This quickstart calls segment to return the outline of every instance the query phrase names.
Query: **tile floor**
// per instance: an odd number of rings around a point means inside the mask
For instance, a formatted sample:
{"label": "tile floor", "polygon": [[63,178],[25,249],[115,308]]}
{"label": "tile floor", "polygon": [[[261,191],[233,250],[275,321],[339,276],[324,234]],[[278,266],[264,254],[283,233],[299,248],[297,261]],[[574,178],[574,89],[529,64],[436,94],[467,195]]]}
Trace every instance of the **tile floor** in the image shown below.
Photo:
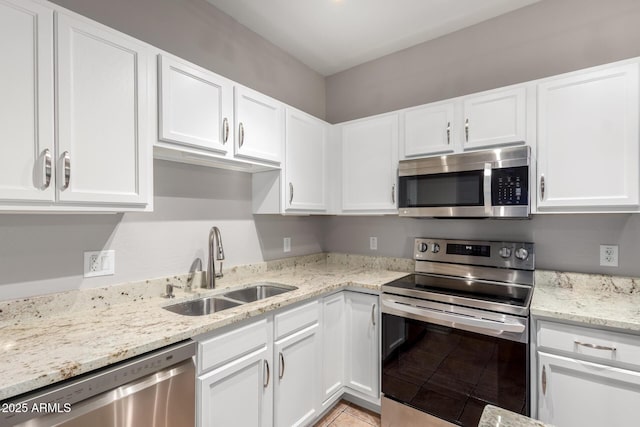
{"label": "tile floor", "polygon": [[316,427],[369,427],[373,426],[378,427],[382,426],[379,414],[373,412],[341,399],[320,421],[313,426]]}

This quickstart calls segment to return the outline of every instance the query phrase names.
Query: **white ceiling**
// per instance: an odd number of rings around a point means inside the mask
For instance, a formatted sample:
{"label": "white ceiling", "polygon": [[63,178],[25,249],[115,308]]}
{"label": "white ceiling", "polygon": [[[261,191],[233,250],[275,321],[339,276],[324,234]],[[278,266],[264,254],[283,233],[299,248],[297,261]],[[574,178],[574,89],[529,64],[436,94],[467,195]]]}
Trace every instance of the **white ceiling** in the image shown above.
{"label": "white ceiling", "polygon": [[430,40],[539,1],[535,0],[206,0],[231,16],[239,22],[286,51],[323,75],[330,75],[399,50]]}

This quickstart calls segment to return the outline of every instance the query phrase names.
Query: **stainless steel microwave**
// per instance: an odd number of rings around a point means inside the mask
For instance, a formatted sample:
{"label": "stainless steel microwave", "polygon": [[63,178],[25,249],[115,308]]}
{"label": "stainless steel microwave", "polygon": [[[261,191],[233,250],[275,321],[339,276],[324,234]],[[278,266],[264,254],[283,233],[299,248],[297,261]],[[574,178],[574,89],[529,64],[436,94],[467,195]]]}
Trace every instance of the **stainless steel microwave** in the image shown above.
{"label": "stainless steel microwave", "polygon": [[410,217],[434,217],[517,218],[528,218],[530,214],[530,194],[529,187],[530,147],[526,146],[513,147],[400,161],[398,172],[398,197],[399,215]]}

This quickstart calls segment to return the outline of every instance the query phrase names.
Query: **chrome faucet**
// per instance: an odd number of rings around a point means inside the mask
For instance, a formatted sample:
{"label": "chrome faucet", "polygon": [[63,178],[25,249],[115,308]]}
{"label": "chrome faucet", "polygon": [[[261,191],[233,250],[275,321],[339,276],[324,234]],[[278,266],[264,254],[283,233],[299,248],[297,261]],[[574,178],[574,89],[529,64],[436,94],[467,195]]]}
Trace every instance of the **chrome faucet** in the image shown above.
{"label": "chrome faucet", "polygon": [[[223,246],[221,238],[220,230],[215,226],[211,228],[209,236],[209,256],[208,261],[207,282],[205,288],[210,289],[215,289],[215,278],[223,278],[222,267],[222,262],[220,262],[220,273],[215,273],[215,261],[216,260],[221,261],[225,259],[224,254]],[[214,251],[215,249],[215,259],[214,261]]]}

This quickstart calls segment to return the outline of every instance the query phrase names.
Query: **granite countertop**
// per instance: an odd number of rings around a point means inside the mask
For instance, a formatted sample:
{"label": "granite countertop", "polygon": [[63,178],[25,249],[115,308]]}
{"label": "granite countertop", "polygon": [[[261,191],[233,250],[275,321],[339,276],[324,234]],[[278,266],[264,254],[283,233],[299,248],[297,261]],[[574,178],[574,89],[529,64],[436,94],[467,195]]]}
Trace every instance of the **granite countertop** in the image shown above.
{"label": "granite countertop", "polygon": [[554,427],[552,426],[519,414],[497,407],[490,405],[486,405],[483,411],[478,427]]}
{"label": "granite countertop", "polygon": [[[0,303],[0,400],[37,389],[129,358],[177,342],[289,305],[346,288],[355,288],[378,292],[383,284],[404,276],[413,268],[411,260],[377,258],[378,261],[356,256],[333,254],[318,254],[279,263],[265,263],[226,271],[224,279],[218,279],[216,291],[198,290],[192,293],[176,288],[176,299],[168,300],[161,296],[167,283],[182,285],[192,278],[185,275],[114,286],[55,294]],[[206,316],[184,316],[164,310],[163,306],[209,294],[223,293],[231,287],[238,287],[259,281],[268,281],[297,286],[296,290],[260,301],[245,304]]]}
{"label": "granite countertop", "polygon": [[640,279],[596,274],[589,274],[543,271],[536,271],[536,284],[529,312],[534,316],[581,323],[587,325],[602,328],[613,328],[636,334],[640,333]]}

